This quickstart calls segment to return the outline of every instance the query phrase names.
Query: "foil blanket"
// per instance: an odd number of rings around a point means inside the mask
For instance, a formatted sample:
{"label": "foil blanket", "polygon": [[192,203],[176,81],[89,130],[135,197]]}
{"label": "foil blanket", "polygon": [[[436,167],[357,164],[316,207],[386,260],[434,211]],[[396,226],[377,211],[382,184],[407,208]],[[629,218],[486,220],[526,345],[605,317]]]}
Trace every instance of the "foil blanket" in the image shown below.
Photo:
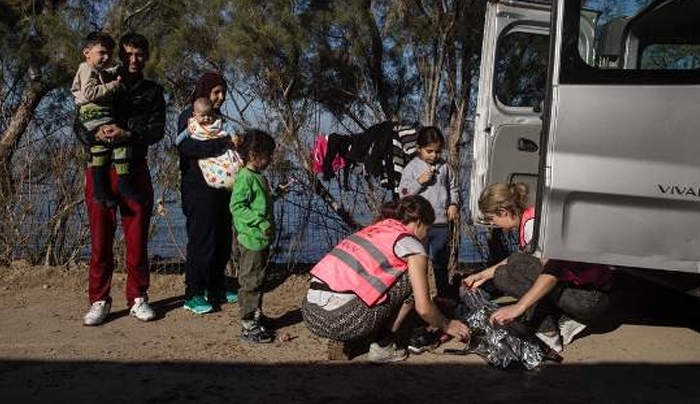
{"label": "foil blanket", "polygon": [[538,345],[528,341],[524,332],[517,327],[517,323],[512,325],[502,326],[491,325],[490,315],[500,307],[489,300],[487,293],[479,289],[463,292],[457,311],[457,318],[466,323],[472,331],[472,340],[468,348],[468,353],[474,353],[485,359],[489,364],[498,368],[505,369],[519,363],[526,369],[531,370],[539,366],[544,357],[542,352]]}

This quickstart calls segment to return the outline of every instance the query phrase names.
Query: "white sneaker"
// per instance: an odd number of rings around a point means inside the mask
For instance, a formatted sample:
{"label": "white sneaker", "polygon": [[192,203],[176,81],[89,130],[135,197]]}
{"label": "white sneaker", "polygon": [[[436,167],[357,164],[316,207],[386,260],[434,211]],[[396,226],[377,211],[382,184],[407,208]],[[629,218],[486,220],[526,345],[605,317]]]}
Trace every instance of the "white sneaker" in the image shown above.
{"label": "white sneaker", "polygon": [[140,320],[145,322],[153,320],[155,317],[155,313],[148,303],[144,297],[139,297],[134,299],[134,303],[130,310],[130,315]]}
{"label": "white sneaker", "polygon": [[562,336],[564,346],[565,345],[569,345],[572,341],[576,335],[583,331],[587,326],[565,315],[562,315],[559,320],[558,324],[561,336]]}
{"label": "white sneaker", "polygon": [[102,324],[110,313],[111,305],[110,301],[103,300],[93,302],[90,309],[86,314],[84,318],[83,324],[87,326],[96,326]]}
{"label": "white sneaker", "polygon": [[381,347],[378,343],[371,343],[369,348],[368,357],[369,361],[376,363],[386,363],[399,362],[404,360],[409,356],[405,349],[396,348],[398,347],[393,343],[392,343],[385,347]]}
{"label": "white sneaker", "polygon": [[563,348],[562,343],[562,339],[558,332],[546,332],[548,333],[541,332],[537,332],[536,335],[542,341],[553,350],[558,353],[562,352]]}

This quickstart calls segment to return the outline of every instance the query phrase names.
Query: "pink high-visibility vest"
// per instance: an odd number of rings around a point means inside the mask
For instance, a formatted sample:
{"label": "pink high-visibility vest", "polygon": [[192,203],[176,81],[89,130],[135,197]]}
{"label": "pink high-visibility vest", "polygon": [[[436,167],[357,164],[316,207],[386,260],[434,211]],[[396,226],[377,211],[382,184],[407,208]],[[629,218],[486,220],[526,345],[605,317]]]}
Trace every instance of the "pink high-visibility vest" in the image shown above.
{"label": "pink high-visibility vest", "polygon": [[525,241],[525,226],[528,221],[534,220],[535,216],[535,208],[532,206],[525,208],[522,214],[519,227],[519,246],[521,249],[527,244]]}
{"label": "pink high-visibility vest", "polygon": [[338,292],[353,292],[370,307],[386,300],[386,293],[406,271],[408,267],[407,261],[397,256],[394,252],[394,246],[402,237],[413,236],[412,230],[398,220],[392,219],[386,219],[369,226],[343,240],[329,253],[314,266],[310,273],[315,277],[326,283],[331,290]]}

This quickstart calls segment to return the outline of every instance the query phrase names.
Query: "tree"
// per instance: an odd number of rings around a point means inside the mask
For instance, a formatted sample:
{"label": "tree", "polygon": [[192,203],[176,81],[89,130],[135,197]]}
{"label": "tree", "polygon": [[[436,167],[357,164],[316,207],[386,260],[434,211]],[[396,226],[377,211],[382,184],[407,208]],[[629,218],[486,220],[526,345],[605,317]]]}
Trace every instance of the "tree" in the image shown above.
{"label": "tree", "polygon": [[[151,57],[146,75],[164,84],[171,108],[178,109],[187,103],[196,79],[205,71],[216,70],[229,78],[229,99],[234,111],[224,111],[241,127],[258,126],[277,134],[282,152],[295,154],[277,167],[282,176],[293,160],[308,169],[309,134],[319,110],[328,112],[352,131],[361,130],[377,122],[398,117],[446,128],[451,162],[456,165],[472,97],[472,85],[480,39],[484,0],[433,1],[429,0],[308,0],[259,2],[252,0],[114,0],[102,2],[83,0],[0,0],[0,137],[0,197],[5,208],[0,214],[4,224],[8,215],[27,217],[28,211],[20,209],[21,193],[39,186],[53,186],[47,227],[46,257],[61,255],[61,229],[79,214],[83,151],[71,134],[73,101],[68,90],[75,69],[82,59],[78,43],[90,31],[101,28],[115,37],[135,29],[151,40]],[[164,196],[177,189],[176,156],[164,141],[155,148],[160,166],[154,169]],[[32,153],[44,153],[58,146],[73,163],[58,158],[47,164],[34,160]],[[341,204],[309,173],[310,184],[334,210]],[[56,167],[67,164],[70,172]],[[40,165],[47,173],[37,175]]]}
{"label": "tree", "polygon": [[[478,68],[478,55],[480,47],[485,2],[476,0],[456,0],[452,1],[424,0],[401,0],[393,11],[395,24],[409,51],[419,75],[422,93],[421,122],[425,125],[434,125],[446,129],[448,160],[455,174],[459,174],[462,161],[460,151],[466,126],[468,110],[472,96],[472,84]],[[453,245],[458,245],[460,231],[458,225],[453,235]],[[456,267],[457,251],[453,250],[451,256],[451,269]]]}

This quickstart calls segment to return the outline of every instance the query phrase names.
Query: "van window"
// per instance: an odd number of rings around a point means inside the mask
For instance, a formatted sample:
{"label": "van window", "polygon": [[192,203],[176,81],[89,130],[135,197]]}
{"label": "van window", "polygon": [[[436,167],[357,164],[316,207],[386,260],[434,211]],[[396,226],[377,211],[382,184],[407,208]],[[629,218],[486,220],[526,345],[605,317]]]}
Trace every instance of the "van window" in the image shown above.
{"label": "van window", "polygon": [[657,44],[653,44],[644,49],[641,55],[640,69],[664,69],[687,70],[700,68],[700,45]]}
{"label": "van window", "polygon": [[542,34],[519,31],[511,31],[501,38],[496,61],[495,94],[500,103],[508,107],[537,107],[544,98],[546,81],[549,45],[549,36]]}
{"label": "van window", "polygon": [[589,31],[587,23],[581,23],[579,29],[579,53],[587,48],[581,46],[584,41],[593,43],[593,57],[589,54],[580,54],[581,59],[591,66],[602,69],[645,70],[688,70],[700,68],[700,46],[696,26],[700,11],[697,0],[614,0],[582,0],[580,8],[581,22],[588,21],[594,29]]}

